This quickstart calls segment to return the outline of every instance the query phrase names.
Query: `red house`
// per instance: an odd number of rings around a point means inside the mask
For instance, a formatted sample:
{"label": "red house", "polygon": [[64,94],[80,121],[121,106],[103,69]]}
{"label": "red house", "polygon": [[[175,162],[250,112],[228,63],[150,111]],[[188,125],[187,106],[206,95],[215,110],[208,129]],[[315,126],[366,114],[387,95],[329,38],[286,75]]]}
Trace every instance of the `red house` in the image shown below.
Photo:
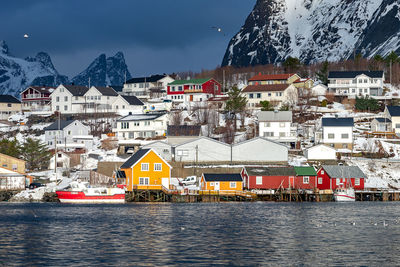
{"label": "red house", "polygon": [[244,187],[250,189],[270,189],[289,188],[289,180],[294,180],[296,175],[295,169],[292,167],[285,166],[283,167],[244,167],[241,172],[243,179]]}
{"label": "red house", "polygon": [[20,93],[21,95],[22,109],[24,110],[37,111],[50,111],[51,107],[50,102],[51,104],[51,96],[50,98],[51,93],[55,90],[55,87],[32,86],[31,86],[26,89]]}
{"label": "red house", "polygon": [[317,173],[313,166],[296,166],[294,167],[296,174],[295,178],[290,181],[291,188],[300,189],[313,189],[317,188]]}
{"label": "red house", "polygon": [[339,187],[345,187],[351,182],[352,187],[356,190],[363,190],[365,182],[366,176],[359,167],[355,166],[349,166],[327,165],[323,165],[318,172],[318,178],[317,185],[318,189],[323,190],[329,189],[334,190]]}
{"label": "red house", "polygon": [[212,78],[206,78],[204,79],[178,80],[168,84],[167,89],[167,98],[175,102],[184,102],[184,94],[193,94],[189,96],[189,101],[193,101],[194,94],[204,94],[209,95],[209,97],[221,94],[221,84]]}

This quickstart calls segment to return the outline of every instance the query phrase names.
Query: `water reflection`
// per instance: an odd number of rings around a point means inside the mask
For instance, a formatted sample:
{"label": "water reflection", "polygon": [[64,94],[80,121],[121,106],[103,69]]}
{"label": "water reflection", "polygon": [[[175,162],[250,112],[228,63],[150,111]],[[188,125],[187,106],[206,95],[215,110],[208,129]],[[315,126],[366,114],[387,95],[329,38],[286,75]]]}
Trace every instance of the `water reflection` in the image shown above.
{"label": "water reflection", "polygon": [[[113,205],[69,205],[36,203],[22,204],[0,203],[0,263],[9,266],[54,266],[65,265],[84,266],[88,265],[105,266],[150,265],[291,265],[385,265],[398,262],[400,258],[399,248],[396,244],[400,241],[400,221],[397,215],[400,203],[275,203],[251,203],[141,204]],[[389,225],[384,228],[383,220]]]}

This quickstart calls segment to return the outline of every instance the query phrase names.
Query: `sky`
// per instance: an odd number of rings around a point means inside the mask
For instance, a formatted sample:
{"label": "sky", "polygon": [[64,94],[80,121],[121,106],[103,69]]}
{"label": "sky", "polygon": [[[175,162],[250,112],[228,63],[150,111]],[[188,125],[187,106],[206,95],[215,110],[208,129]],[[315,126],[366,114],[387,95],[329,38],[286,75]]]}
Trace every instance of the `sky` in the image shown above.
{"label": "sky", "polygon": [[[221,63],[230,39],[236,34],[255,5],[256,0],[66,0],[2,0],[0,11],[0,40],[6,40],[12,55],[19,57],[34,56],[38,52],[43,51],[48,53],[59,73],[72,77],[82,71],[101,53],[112,56],[119,51],[123,51],[129,70],[133,77],[161,73],[168,73],[191,70],[212,69]],[[220,27],[222,31],[218,31],[211,27]],[[28,34],[30,38],[23,38],[24,34]]]}

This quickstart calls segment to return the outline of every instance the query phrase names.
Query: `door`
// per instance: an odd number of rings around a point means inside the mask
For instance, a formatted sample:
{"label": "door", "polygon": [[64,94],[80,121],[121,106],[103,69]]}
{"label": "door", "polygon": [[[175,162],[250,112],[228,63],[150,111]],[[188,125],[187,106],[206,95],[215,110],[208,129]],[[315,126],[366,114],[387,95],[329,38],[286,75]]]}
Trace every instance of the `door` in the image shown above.
{"label": "door", "polygon": [[162,186],[166,188],[167,189],[169,189],[169,178],[162,178]]}
{"label": "door", "polygon": [[220,189],[220,183],[219,182],[215,182],[214,190],[219,191]]}
{"label": "door", "polygon": [[193,100],[193,95],[190,95],[190,102],[194,101]]}
{"label": "door", "polygon": [[293,176],[290,176],[289,179],[290,183],[289,181],[289,188],[294,188],[295,184],[294,186],[295,182],[295,180]]}

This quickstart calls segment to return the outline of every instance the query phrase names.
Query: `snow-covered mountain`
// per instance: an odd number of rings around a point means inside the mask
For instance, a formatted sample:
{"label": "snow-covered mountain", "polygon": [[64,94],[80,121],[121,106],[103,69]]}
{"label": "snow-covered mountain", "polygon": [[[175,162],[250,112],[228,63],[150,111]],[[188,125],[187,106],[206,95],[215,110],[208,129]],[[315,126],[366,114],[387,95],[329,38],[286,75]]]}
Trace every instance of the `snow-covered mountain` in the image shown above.
{"label": "snow-covered mountain", "polygon": [[400,52],[400,0],[257,0],[255,7],[246,20],[239,32],[231,39],[223,60],[222,65],[244,66],[282,62],[289,56],[298,57],[302,62],[309,63],[326,60],[333,61],[352,58],[355,53],[360,53],[366,56],[372,56],[377,54],[385,55],[393,51]]}
{"label": "snow-covered mountain", "polygon": [[90,80],[90,85],[98,86],[117,85],[121,85],[127,80],[131,78],[129,71],[125,62],[124,56],[122,52],[119,52],[115,54],[115,56],[106,58],[106,54],[102,54],[93,61],[88,67],[88,68],[73,78],[72,81],[74,84],[85,85],[89,85],[89,78]]}
{"label": "snow-covered mountain", "polygon": [[30,85],[43,85],[54,86],[68,81],[68,76],[60,75],[54,67],[49,55],[43,52],[39,52],[35,57],[29,57],[25,59],[22,59],[14,57],[9,53],[9,49],[7,45],[4,41],[0,41],[0,94],[11,94],[17,96],[19,96],[20,91]]}

